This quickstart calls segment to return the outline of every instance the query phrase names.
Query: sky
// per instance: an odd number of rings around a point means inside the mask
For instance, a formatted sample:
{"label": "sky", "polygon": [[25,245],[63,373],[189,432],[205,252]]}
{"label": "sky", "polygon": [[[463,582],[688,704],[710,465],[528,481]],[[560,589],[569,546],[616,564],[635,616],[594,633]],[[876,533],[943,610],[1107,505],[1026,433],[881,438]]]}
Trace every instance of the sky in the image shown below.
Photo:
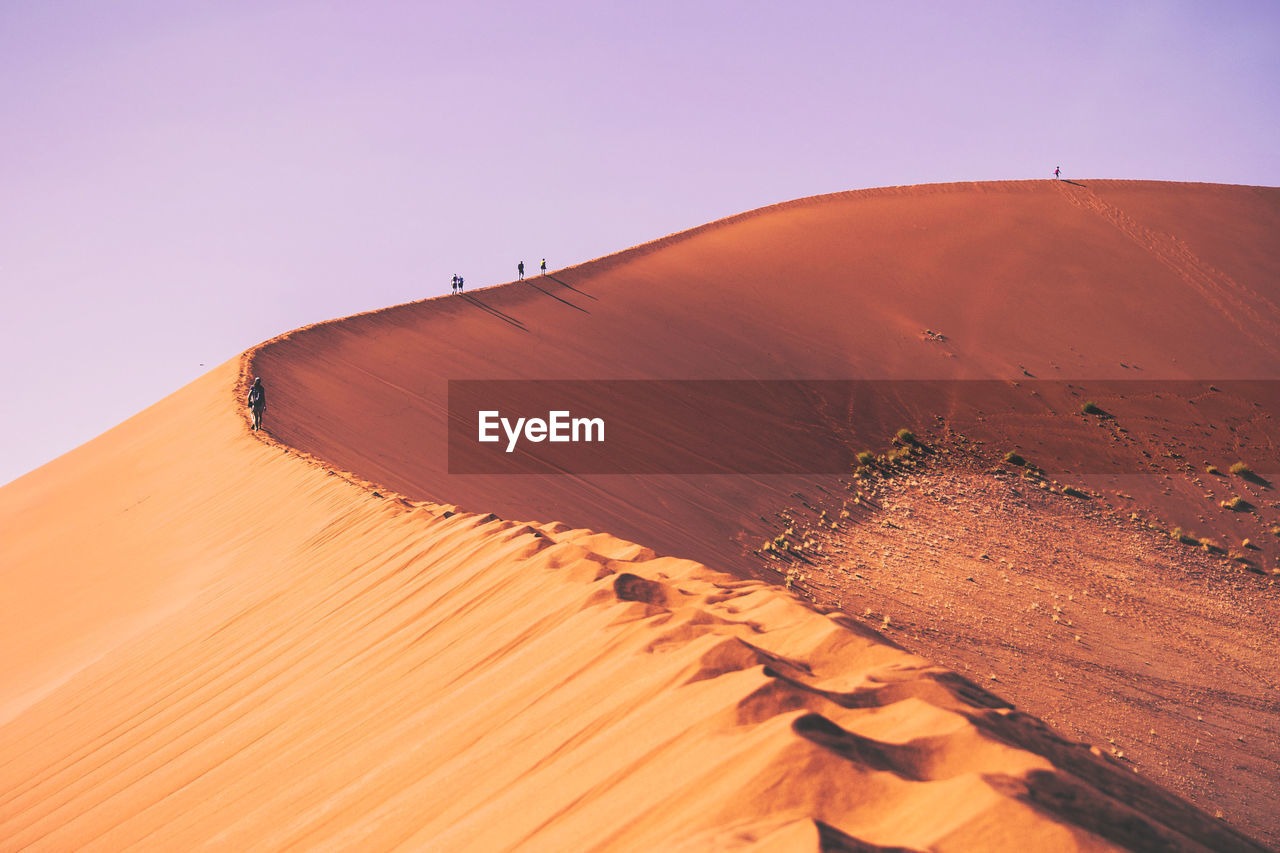
{"label": "sky", "polygon": [[799,197],[866,187],[955,181],[1047,178],[1058,164],[1064,176],[1280,185],[1280,2],[839,2],[742,0],[350,2],[0,0],[0,369],[8,401],[0,427],[0,483],[7,482],[99,434],[258,342],[309,323],[448,292],[452,274],[465,275],[469,289],[512,280],[518,260],[561,268],[746,210]]}

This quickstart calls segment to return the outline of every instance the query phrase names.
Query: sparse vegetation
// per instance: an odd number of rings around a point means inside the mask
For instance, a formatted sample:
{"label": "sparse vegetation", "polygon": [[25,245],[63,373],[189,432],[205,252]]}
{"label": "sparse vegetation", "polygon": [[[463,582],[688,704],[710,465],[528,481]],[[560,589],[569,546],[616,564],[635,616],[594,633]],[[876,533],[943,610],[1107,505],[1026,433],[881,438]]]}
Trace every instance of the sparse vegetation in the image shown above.
{"label": "sparse vegetation", "polygon": [[867,449],[857,454],[856,458],[859,464],[863,466],[869,466],[873,464],[875,457],[873,453]]}
{"label": "sparse vegetation", "polygon": [[1105,414],[1104,410],[1099,407],[1094,401],[1086,401],[1081,407],[1082,414],[1099,415]]}
{"label": "sparse vegetation", "polygon": [[1171,538],[1183,544],[1190,545],[1198,545],[1202,542],[1191,534],[1182,530],[1180,527],[1175,527],[1170,533]]}
{"label": "sparse vegetation", "polygon": [[1225,554],[1226,550],[1215,540],[1209,537],[1199,538],[1198,542],[1207,552],[1218,554]]}
{"label": "sparse vegetation", "polygon": [[1062,492],[1063,494],[1074,497],[1084,499],[1088,499],[1092,497],[1088,492],[1073,486],[1068,485],[1063,487]]}
{"label": "sparse vegetation", "polygon": [[1230,472],[1244,479],[1265,487],[1270,487],[1270,482],[1265,478],[1256,472],[1248,465],[1242,461],[1238,461],[1231,466]]}
{"label": "sparse vegetation", "polygon": [[1235,496],[1219,503],[1221,507],[1232,511],[1242,512],[1246,512],[1254,509],[1253,505],[1239,496]]}
{"label": "sparse vegetation", "polygon": [[918,439],[912,431],[905,428],[898,430],[894,437],[894,441],[899,444],[906,446],[915,446],[919,444]]}
{"label": "sparse vegetation", "polygon": [[1017,466],[1026,466],[1026,459],[1014,451],[1009,451],[1003,458],[1006,463]]}
{"label": "sparse vegetation", "polygon": [[786,589],[791,590],[798,584],[802,583],[808,578],[796,568],[789,568],[784,577],[784,584]]}
{"label": "sparse vegetation", "polygon": [[1216,466],[1210,465],[1205,468],[1206,473],[1211,475],[1218,476],[1222,476],[1220,470]]}

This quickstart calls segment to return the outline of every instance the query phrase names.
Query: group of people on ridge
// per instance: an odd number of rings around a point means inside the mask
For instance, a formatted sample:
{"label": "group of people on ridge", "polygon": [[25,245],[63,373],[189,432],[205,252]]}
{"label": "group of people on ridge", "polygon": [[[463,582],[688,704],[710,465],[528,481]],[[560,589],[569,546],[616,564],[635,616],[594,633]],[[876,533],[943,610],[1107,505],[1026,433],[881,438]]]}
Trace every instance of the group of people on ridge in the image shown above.
{"label": "group of people on ridge", "polygon": [[[517,266],[519,280],[524,280],[525,266],[522,259]],[[547,266],[546,259],[543,258],[540,266],[541,274],[546,276],[547,270]]]}
{"label": "group of people on ridge", "polygon": [[[455,274],[452,278],[451,285],[451,292],[455,294],[461,293],[464,289],[464,281],[463,277]],[[525,265],[523,259],[517,263],[518,279],[523,281],[525,274]],[[540,266],[541,274],[546,276],[547,270],[547,263],[545,258],[542,258]]]}
{"label": "group of people on ridge", "polygon": [[[246,402],[252,416],[252,429],[256,431],[262,429],[262,418],[266,408],[266,399],[265,390],[260,377],[255,377],[248,394]],[[464,286],[464,280],[462,276],[455,274],[452,279],[452,293],[457,294],[463,292]],[[517,266],[520,281],[524,279],[524,262],[520,261]],[[541,272],[544,276],[547,271],[547,259],[543,258],[540,266]]]}

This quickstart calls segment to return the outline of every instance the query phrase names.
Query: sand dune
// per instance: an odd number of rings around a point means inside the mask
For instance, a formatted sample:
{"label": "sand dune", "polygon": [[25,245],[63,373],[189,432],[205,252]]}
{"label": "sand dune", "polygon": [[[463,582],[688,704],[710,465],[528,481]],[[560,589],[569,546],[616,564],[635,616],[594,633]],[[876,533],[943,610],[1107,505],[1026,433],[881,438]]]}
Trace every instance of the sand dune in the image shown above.
{"label": "sand dune", "polygon": [[[72,630],[47,621],[59,608],[32,595],[6,615],[6,644],[23,634],[25,667],[5,672],[9,719],[0,729],[0,846],[4,849],[269,849],[330,847],[464,849],[729,848],[758,843],[765,849],[861,849],[854,842],[924,849],[1005,849],[1036,841],[1052,849],[1106,849],[1157,837],[1179,849],[1251,849],[1222,823],[1185,808],[1118,765],[1069,742],[975,686],[841,617],[817,613],[781,591],[589,531],[505,521],[383,494],[251,437],[236,414],[236,364],[228,364],[77,452],[4,490],[5,542],[43,542],[43,553],[8,553],[5,566],[17,578],[64,566],[61,583],[92,595]],[[54,537],[70,516],[85,535]]]}
{"label": "sand dune", "polygon": [[[897,424],[868,425],[867,434],[907,425],[924,432],[944,413],[956,430],[1006,446],[1017,444],[1057,476],[1080,455],[1063,433],[1081,403],[1097,392],[1106,407],[1115,381],[1280,379],[1280,190],[1099,180],[1084,187],[1041,181],[910,187],[836,194],[762,209],[551,275],[450,299],[411,304],[300,331],[264,348],[255,363],[273,381],[279,405],[271,427],[281,440],[410,495],[437,496],[512,518],[550,518],[599,529],[727,569],[753,571],[747,551],[772,529],[759,521],[814,478],[681,478],[675,482],[622,476],[498,478],[447,473],[447,379],[990,379],[1057,382],[1060,398],[1005,424],[904,399]],[[1189,440],[1224,470],[1248,447],[1275,447],[1277,420],[1244,421],[1207,439],[1191,426],[1214,412],[1186,406],[1156,413],[1169,434],[1133,420],[1153,413],[1135,412],[1125,426],[1156,445]],[[1203,523],[1203,488],[1179,475],[1172,484],[1125,484],[1167,522],[1210,536],[1267,541],[1269,517],[1222,513]],[[645,410],[633,414],[656,430],[678,431],[678,414]],[[867,413],[856,413],[840,425],[853,430]],[[1267,412],[1280,418],[1280,397],[1272,395]]]}
{"label": "sand dune", "polygon": [[[445,377],[720,378],[1005,377],[1015,367],[1091,380],[1121,377],[1120,358],[1160,377],[1275,378],[1274,295],[1276,252],[1257,246],[1280,201],[1275,190],[1109,183],[1081,192],[1056,184],[955,186],[853,194],[782,205],[537,281],[365,315],[291,334],[215,371],[87,445],[0,490],[0,658],[0,849],[936,849],[1262,849],[1231,826],[1170,794],[1117,757],[1074,741],[973,683],[829,608],[815,609],[784,590],[743,576],[769,563],[751,550],[798,488],[820,488],[821,477],[449,476],[444,456]],[[270,438],[249,433],[239,404],[248,370],[264,375],[271,390]],[[1154,299],[1167,309],[1159,325],[1133,325]],[[1165,221],[1169,207],[1193,202],[1196,216]],[[948,347],[920,337],[920,328],[941,329]],[[1100,285],[1102,271],[1133,286]],[[1011,232],[1030,244],[1008,252]],[[1177,495],[1152,510],[1178,510]]]}

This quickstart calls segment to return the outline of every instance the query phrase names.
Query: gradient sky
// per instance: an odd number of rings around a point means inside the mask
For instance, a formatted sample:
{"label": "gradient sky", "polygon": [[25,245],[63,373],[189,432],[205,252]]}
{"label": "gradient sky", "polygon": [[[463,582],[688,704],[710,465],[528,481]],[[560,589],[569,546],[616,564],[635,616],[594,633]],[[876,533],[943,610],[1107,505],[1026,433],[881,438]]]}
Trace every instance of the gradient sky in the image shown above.
{"label": "gradient sky", "polygon": [[259,341],[307,323],[447,292],[455,271],[473,288],[514,279],[517,260],[562,267],[768,203],[851,188],[963,180],[1046,178],[1059,163],[1066,176],[1280,184],[1280,2],[697,2],[317,2],[0,0],[0,291],[3,303],[0,361],[7,401],[0,437],[0,484],[82,443]]}

